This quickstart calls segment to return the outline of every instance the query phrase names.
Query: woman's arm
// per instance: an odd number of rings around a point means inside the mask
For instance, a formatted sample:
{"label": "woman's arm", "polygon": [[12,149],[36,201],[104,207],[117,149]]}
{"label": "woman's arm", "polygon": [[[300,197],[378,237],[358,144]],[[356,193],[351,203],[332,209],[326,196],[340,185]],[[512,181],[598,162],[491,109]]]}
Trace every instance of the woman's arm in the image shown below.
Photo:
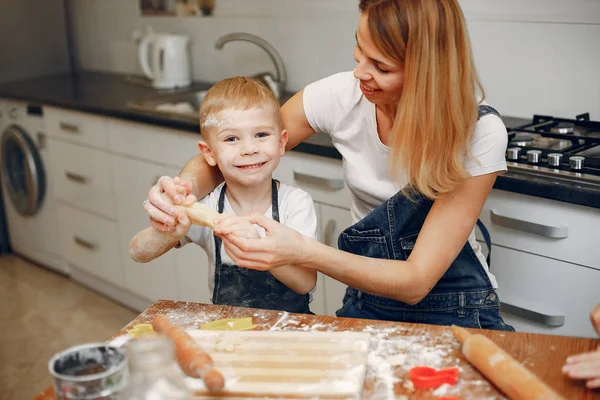
{"label": "woman's arm", "polygon": [[447,270],[467,241],[488,195],[492,189],[497,173],[470,178],[460,186],[451,192],[436,199],[421,230],[414,248],[407,261],[375,259],[356,255],[335,249],[305,237],[268,219],[257,215],[252,217],[251,221],[265,227],[268,236],[259,240],[246,239],[227,234],[223,241],[236,264],[249,268],[263,270],[286,264],[302,265],[306,267],[315,269],[337,280],[368,293],[394,299],[411,304],[416,304],[427,295]]}

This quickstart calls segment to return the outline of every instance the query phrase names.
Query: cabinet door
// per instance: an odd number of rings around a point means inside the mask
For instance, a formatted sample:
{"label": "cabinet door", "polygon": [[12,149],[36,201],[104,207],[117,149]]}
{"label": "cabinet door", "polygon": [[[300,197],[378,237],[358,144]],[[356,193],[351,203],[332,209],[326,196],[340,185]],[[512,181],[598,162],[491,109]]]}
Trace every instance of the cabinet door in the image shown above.
{"label": "cabinet door", "polygon": [[147,198],[148,191],[151,185],[155,183],[160,176],[165,175],[176,176],[178,171],[157,165],[112,155],[112,163],[116,192],[119,235],[122,262],[126,288],[147,300],[154,301],[158,299],[177,299],[177,286],[174,251],[170,251],[153,261],[144,264],[133,261],[129,253],[129,244],[132,237],[141,230],[149,226],[148,216],[143,209],[143,200]]}
{"label": "cabinet door", "polygon": [[194,244],[190,244],[174,251],[176,260],[176,268],[178,291],[178,300],[211,304],[211,294],[208,289],[208,260],[206,254],[203,249]]}
{"label": "cabinet door", "polygon": [[494,246],[492,253],[492,271],[495,275],[499,284],[498,293],[502,303],[503,317],[507,323],[513,326],[517,331],[535,333],[584,337],[597,337],[589,319],[589,314],[599,301],[598,286],[600,279],[600,271],[582,266],[498,246]]}
{"label": "cabinet door", "polygon": [[[320,204],[319,207],[320,214],[319,218],[320,224],[320,236],[319,240],[332,247],[338,248],[337,243],[338,238],[341,232],[352,225],[352,221],[350,211],[346,209]],[[342,302],[347,286],[347,285],[325,275],[319,274],[319,280],[323,281],[325,314],[328,315],[335,315],[335,312],[342,306]]]}

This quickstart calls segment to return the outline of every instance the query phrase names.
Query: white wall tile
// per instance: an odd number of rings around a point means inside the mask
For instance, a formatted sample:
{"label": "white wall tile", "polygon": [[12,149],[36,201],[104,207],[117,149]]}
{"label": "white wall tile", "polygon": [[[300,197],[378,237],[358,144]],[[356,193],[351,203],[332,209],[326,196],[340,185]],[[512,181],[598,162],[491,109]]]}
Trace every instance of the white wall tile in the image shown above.
{"label": "white wall tile", "polygon": [[[133,30],[143,31],[150,25],[154,31],[184,33],[191,37],[191,53],[194,79],[213,82],[234,75],[250,75],[264,71],[275,71],[265,51],[250,43],[244,42],[228,43],[221,52],[214,48],[214,41],[223,34],[234,32],[246,32],[258,35],[272,44],[282,56],[288,75],[288,90],[297,90],[319,78],[354,67],[352,53],[357,18],[357,0],[217,0],[214,17],[141,17],[138,0],[77,0],[75,4],[77,48],[82,68],[88,69],[141,74],[137,59],[137,48],[132,38]],[[476,62],[490,101],[504,114],[527,117],[539,113],[572,117],[578,113],[589,111],[593,117],[600,120],[600,1],[593,0],[460,0],[468,21]]]}

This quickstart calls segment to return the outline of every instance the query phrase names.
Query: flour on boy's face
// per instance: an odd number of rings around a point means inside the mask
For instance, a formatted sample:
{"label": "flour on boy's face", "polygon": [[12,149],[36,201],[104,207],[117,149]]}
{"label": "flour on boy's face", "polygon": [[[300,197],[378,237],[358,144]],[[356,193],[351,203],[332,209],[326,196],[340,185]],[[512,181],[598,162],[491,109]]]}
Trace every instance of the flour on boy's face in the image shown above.
{"label": "flour on boy's face", "polygon": [[281,140],[281,129],[278,125],[275,113],[279,111],[268,108],[252,108],[247,110],[224,110],[211,117],[212,126],[208,127],[210,134],[209,143],[213,157],[227,181],[247,185],[258,183],[270,178],[273,171],[278,164],[285,145]]}

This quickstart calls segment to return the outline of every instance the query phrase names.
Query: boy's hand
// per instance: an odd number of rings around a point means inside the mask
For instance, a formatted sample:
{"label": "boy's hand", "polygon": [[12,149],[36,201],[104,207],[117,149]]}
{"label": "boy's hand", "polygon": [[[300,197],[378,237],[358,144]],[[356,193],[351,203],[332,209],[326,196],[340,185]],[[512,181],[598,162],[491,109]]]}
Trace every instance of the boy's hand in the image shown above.
{"label": "boy's hand", "polygon": [[217,224],[214,231],[217,236],[225,236],[231,234],[247,238],[260,238],[257,228],[251,223],[247,217],[240,217],[230,214],[224,214],[214,222]]}
{"label": "boy's hand", "polygon": [[[178,241],[182,238],[187,235],[191,226],[191,222],[189,218],[185,212],[178,209],[178,216],[175,221],[175,226],[172,227],[172,230],[162,233]],[[183,199],[182,206],[189,206],[193,204],[197,201],[196,197],[193,195],[188,195]]]}
{"label": "boy's hand", "polygon": [[149,191],[148,198],[144,203],[144,208],[150,218],[150,224],[157,230],[161,232],[174,232],[174,226],[176,225],[179,212],[177,206],[184,202],[191,187],[188,183],[182,185],[180,177],[171,178],[163,175]]}

